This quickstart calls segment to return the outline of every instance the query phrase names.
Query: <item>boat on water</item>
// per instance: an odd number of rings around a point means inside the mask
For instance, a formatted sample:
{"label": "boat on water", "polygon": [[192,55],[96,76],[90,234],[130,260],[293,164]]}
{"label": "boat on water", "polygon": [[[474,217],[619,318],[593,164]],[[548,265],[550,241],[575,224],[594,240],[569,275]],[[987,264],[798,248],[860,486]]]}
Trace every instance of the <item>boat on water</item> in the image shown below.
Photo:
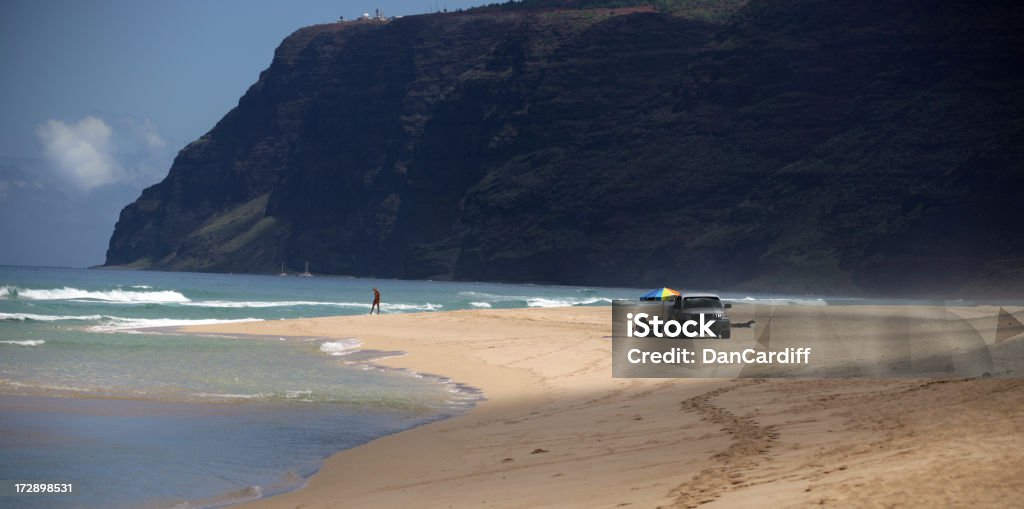
{"label": "boat on water", "polygon": [[312,275],[309,271],[309,263],[310,262],[306,261],[305,266],[305,270],[303,273],[299,274],[299,276],[304,277],[312,277]]}
{"label": "boat on water", "polygon": [[284,263],[283,261],[281,264],[281,270],[279,274],[279,276],[288,276],[288,274],[285,270]]}

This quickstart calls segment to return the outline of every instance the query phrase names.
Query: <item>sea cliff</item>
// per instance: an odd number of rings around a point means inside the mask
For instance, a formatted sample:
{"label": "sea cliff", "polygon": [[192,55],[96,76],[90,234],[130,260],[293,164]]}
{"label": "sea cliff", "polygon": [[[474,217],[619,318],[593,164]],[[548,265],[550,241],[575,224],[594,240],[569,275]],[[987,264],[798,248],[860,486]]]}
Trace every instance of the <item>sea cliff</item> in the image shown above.
{"label": "sea cliff", "polygon": [[1009,292],[1024,283],[1024,243],[1019,236],[1024,90],[1022,7],[1006,3],[774,0],[723,3],[710,12],[699,2],[628,2],[629,8],[611,9],[594,2],[539,2],[388,20],[333,23],[302,28],[284,40],[260,78],[207,134],[180,150],[167,176],[123,210],[110,242],[106,264],[166,270],[266,272],[301,269],[307,260],[314,272],[365,276],[617,285],[673,284],[703,288],[860,293]]}

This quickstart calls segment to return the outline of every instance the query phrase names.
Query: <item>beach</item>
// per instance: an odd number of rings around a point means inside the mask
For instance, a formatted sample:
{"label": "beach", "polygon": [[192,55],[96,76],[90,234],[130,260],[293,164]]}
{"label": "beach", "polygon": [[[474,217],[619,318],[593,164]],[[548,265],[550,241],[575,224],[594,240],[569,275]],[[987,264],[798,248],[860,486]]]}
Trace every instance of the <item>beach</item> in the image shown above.
{"label": "beach", "polygon": [[[481,390],[486,399],[464,414],[384,437],[331,456],[303,489],[241,505],[246,508],[405,507],[716,507],[839,505],[844,506],[1007,506],[1024,495],[1024,411],[1024,382],[1014,378],[900,379],[628,379],[611,377],[610,307],[566,307],[541,309],[468,310],[374,316],[346,316],[188,327],[188,332],[296,337],[359,338],[364,349],[405,353],[375,361],[379,365],[446,377]],[[871,326],[875,309],[868,306],[784,306],[795,323],[838,323]],[[985,325],[997,309],[982,306],[956,309],[986,341],[995,341],[996,324]],[[736,323],[756,316],[754,306],[737,305],[730,313]],[[752,341],[757,327],[732,331],[736,341]],[[821,327],[805,327],[792,333],[821,334]],[[1004,345],[1020,344],[1020,335],[1002,340]],[[1020,318],[1020,307],[1007,309]],[[903,312],[929,311],[908,307]]]}

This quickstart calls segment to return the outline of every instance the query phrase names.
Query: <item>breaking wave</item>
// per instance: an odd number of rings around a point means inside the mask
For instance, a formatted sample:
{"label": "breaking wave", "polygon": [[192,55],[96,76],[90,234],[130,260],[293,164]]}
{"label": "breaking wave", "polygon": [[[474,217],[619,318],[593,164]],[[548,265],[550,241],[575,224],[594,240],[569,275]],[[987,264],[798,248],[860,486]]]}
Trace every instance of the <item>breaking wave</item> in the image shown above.
{"label": "breaking wave", "polygon": [[[118,289],[108,290],[86,290],[69,287],[54,289],[42,289],[22,288],[11,286],[0,286],[0,299],[35,301],[51,301],[96,302],[118,304],[162,304],[204,308],[264,308],[287,307],[324,307],[369,309],[372,305],[367,302],[340,302],[295,300],[281,301],[248,301],[206,300],[194,301],[181,293],[173,290],[141,291]],[[443,308],[443,305],[430,303],[418,304],[384,302],[381,307],[384,312],[417,311],[433,311]],[[23,314],[26,318],[19,318],[8,312],[7,316],[0,315],[0,319],[27,319],[45,321],[82,319],[87,320],[101,319],[99,316],[81,317],[51,317]],[[136,285],[131,288],[151,288],[145,285]]]}
{"label": "breaking wave", "polygon": [[255,318],[227,319],[181,319],[161,318],[153,319],[133,318],[111,317],[103,317],[107,323],[93,326],[88,329],[98,332],[121,332],[139,329],[161,327],[171,327],[220,324],[231,323],[242,323],[249,322],[264,321],[263,319]]}
{"label": "breaking wave", "polygon": [[532,298],[527,300],[528,307],[558,307],[579,306],[600,303],[611,303],[613,299],[605,298]]}
{"label": "breaking wave", "polygon": [[358,307],[370,308],[370,304],[349,302],[332,302],[310,301],[193,301],[184,303],[181,305],[193,307],[228,308],[260,308],[283,307],[308,306]]}
{"label": "breaking wave", "polygon": [[320,345],[320,351],[333,356],[341,356],[346,355],[359,348],[362,344],[360,340],[353,338],[325,342]]}
{"label": "breaking wave", "polygon": [[[184,306],[195,307],[224,308],[264,308],[283,307],[316,306],[346,308],[360,308],[367,309],[371,308],[371,303],[361,302],[298,301],[212,301],[193,301],[181,304]],[[428,303],[420,304],[386,303],[381,304],[382,311],[430,311],[441,309],[444,305]]]}
{"label": "breaking wave", "polygon": [[516,304],[523,304],[529,307],[560,307],[579,306],[602,303],[611,303],[613,299],[602,297],[546,297],[530,296],[502,295],[483,292],[465,291],[458,294],[474,300],[469,304],[478,308],[491,308],[495,303]]}
{"label": "breaking wave", "polygon": [[37,346],[45,344],[45,340],[0,340],[0,344],[7,344],[21,346]]}
{"label": "breaking wave", "polygon": [[166,290],[162,291],[134,291],[117,289],[113,290],[86,290],[69,287],[54,289],[37,289],[2,286],[0,290],[0,297],[7,299],[32,300],[60,300],[97,301],[115,303],[183,303],[191,301],[179,292]]}
{"label": "breaking wave", "polygon": [[93,321],[102,323],[88,328],[92,330],[102,332],[119,331],[153,327],[165,327],[199,325],[208,325],[226,323],[238,323],[258,321],[263,319],[253,318],[227,319],[184,319],[162,318],[132,318],[104,315],[45,315],[26,313],[0,313],[0,321],[37,321],[44,322],[67,321]]}
{"label": "breaking wave", "polygon": [[102,315],[78,315],[74,316],[66,315],[44,315],[28,313],[0,313],[0,321],[91,321],[100,320],[106,318],[114,318],[112,317],[106,317]]}
{"label": "breaking wave", "polygon": [[779,306],[791,305],[810,306],[827,306],[827,302],[821,298],[757,298],[748,296],[735,302],[739,302]]}

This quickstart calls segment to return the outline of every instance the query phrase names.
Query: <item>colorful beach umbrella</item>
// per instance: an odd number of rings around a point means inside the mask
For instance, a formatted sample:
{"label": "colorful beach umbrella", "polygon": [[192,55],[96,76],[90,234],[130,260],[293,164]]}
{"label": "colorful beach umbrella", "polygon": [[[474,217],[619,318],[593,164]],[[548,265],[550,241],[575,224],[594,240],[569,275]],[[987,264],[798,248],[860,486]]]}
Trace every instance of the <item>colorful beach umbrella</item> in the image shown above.
{"label": "colorful beach umbrella", "polygon": [[665,287],[653,290],[640,297],[641,300],[662,300],[664,301],[673,300],[681,295],[681,293],[675,290]]}

